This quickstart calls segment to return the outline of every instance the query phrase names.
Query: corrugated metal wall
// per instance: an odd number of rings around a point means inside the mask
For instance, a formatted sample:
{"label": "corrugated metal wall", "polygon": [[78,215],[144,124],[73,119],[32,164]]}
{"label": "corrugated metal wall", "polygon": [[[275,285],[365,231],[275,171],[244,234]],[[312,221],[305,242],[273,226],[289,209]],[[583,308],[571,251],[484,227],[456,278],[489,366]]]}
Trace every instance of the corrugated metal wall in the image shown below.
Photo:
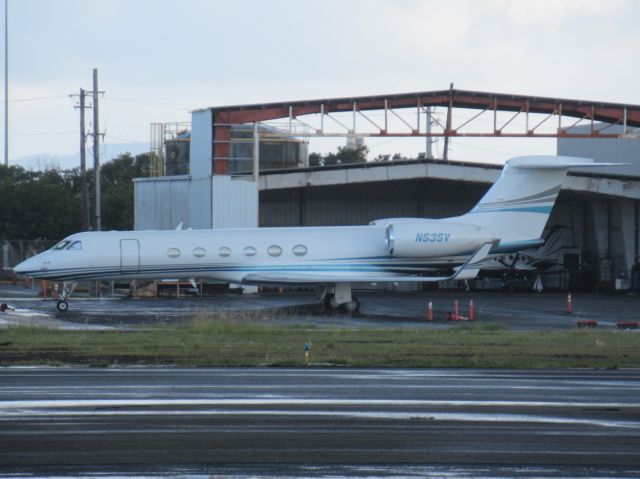
{"label": "corrugated metal wall", "polygon": [[212,176],[212,183],[213,198],[212,211],[212,224],[217,227],[257,227],[258,217],[258,193],[256,183],[245,178],[240,177],[220,176]]}
{"label": "corrugated metal wall", "polygon": [[466,212],[473,206],[487,189],[488,185],[462,185],[458,182],[423,180],[392,181],[294,189],[264,191],[260,193],[260,226],[281,226],[300,225],[305,226],[366,224],[375,219],[394,217],[423,217],[438,218],[455,216]]}
{"label": "corrugated metal wall", "polygon": [[188,177],[165,177],[161,178],[138,179],[134,180],[134,200],[135,204],[134,221],[136,230],[161,229],[159,230],[175,229],[181,221],[185,227],[190,226],[189,209],[189,198],[190,190]]}
{"label": "corrugated metal wall", "polygon": [[134,180],[134,196],[135,206],[134,221],[136,230],[157,229],[161,230],[174,229],[182,222],[184,228],[205,229],[213,227],[257,227],[257,211],[258,195],[256,183],[245,178],[236,178],[228,176],[218,176],[191,179],[186,177],[143,178]]}
{"label": "corrugated metal wall", "polygon": [[[640,138],[603,139],[591,138],[559,138],[557,144],[557,151],[559,155],[563,155],[593,158],[597,161],[606,162],[622,162],[630,164],[621,167],[599,168],[597,174],[605,174],[640,177]],[[571,133],[589,133],[591,125],[580,125],[571,129]],[[621,133],[624,128],[620,125],[615,125],[605,129],[602,133]],[[592,174],[594,170],[577,168],[574,170]],[[599,130],[605,127],[605,124],[596,124],[594,129]]]}
{"label": "corrugated metal wall", "polygon": [[190,226],[194,229],[206,229],[211,227],[212,209],[212,200],[211,177],[203,178],[192,178],[190,184],[191,191],[190,194],[191,201],[190,216]]}

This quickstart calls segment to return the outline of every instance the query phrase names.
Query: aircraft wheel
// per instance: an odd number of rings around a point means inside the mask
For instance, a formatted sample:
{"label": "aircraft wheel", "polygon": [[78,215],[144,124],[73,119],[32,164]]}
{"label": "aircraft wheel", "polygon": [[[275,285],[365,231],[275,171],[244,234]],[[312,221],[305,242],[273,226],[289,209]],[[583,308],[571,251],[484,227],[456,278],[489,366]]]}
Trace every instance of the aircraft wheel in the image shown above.
{"label": "aircraft wheel", "polygon": [[62,312],[66,312],[68,308],[68,302],[64,300],[62,300],[57,302],[57,309]]}
{"label": "aircraft wheel", "polygon": [[324,303],[325,309],[329,310],[333,310],[337,308],[338,306],[336,299],[334,294],[328,294],[325,296]]}
{"label": "aircraft wheel", "polygon": [[360,306],[360,302],[359,301],[356,297],[352,297],[352,301],[350,301],[341,305],[344,310],[348,313],[354,313],[358,312]]}

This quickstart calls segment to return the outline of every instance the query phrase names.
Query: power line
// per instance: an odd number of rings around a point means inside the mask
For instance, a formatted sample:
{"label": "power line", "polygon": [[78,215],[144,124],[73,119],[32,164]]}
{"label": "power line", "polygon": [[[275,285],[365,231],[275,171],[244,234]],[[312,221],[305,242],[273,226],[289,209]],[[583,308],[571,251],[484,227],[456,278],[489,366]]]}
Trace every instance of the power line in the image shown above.
{"label": "power line", "polygon": [[65,131],[45,132],[23,133],[15,133],[8,136],[11,138],[21,137],[44,136],[50,136],[68,134],[77,134],[79,130],[69,130]]}
{"label": "power line", "polygon": [[65,99],[69,97],[66,95],[55,95],[57,96],[35,97],[21,98],[15,99],[3,100],[3,103],[6,103],[8,100],[8,103],[31,102],[52,100]]}
{"label": "power line", "polygon": [[111,139],[129,142],[141,143],[145,143],[145,140],[135,139],[122,137],[116,136],[109,134],[105,134],[104,136]]}
{"label": "power line", "polygon": [[194,109],[193,107],[182,106],[174,105],[158,104],[136,101],[138,100],[132,100],[112,97],[110,96],[105,96],[104,99],[105,101],[109,101],[147,107],[180,111],[190,111]]}

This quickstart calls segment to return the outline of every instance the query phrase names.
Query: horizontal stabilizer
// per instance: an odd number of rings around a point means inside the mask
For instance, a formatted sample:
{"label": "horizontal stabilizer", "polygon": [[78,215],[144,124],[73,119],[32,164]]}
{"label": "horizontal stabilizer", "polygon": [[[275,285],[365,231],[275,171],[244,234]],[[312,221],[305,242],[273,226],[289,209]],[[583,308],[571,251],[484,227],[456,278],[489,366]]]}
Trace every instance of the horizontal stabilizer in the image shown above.
{"label": "horizontal stabilizer", "polygon": [[490,251],[498,242],[497,240],[493,242],[488,242],[484,244],[471,256],[467,262],[460,267],[455,274],[447,279],[456,280],[474,279],[480,271],[480,266],[482,262],[488,255]]}
{"label": "horizontal stabilizer", "polygon": [[527,169],[561,170],[576,167],[600,167],[623,166],[628,163],[618,163],[610,162],[596,163],[594,159],[581,157],[561,156],[523,156],[511,159],[506,163],[511,167]]}

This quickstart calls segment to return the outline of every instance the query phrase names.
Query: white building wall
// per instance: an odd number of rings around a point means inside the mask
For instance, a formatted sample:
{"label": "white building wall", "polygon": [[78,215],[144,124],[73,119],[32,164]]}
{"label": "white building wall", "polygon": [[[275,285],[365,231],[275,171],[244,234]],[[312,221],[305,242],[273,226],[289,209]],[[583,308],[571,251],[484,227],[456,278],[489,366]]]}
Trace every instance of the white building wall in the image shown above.
{"label": "white building wall", "polygon": [[163,230],[174,229],[182,222],[185,228],[190,226],[189,217],[189,185],[190,179],[186,177],[163,177],[159,178],[134,179],[134,230]]}
{"label": "white building wall", "polygon": [[258,192],[255,182],[243,177],[218,176],[203,178],[177,177],[146,178],[134,180],[134,196],[135,200],[134,226],[135,230],[165,230],[174,229],[182,222],[183,228],[204,229],[215,227],[258,227]]}
{"label": "white building wall", "polygon": [[256,182],[244,177],[236,177],[217,175],[211,178],[211,189],[213,193],[211,222],[214,227],[258,227],[258,190]]}
{"label": "white building wall", "polygon": [[192,111],[192,128],[190,144],[190,175],[194,178],[207,178],[211,176],[212,172],[213,144],[213,138],[212,115],[210,110]]}
{"label": "white building wall", "polygon": [[191,206],[189,211],[190,227],[194,229],[204,229],[211,228],[212,224],[212,198],[211,177],[205,177],[203,178],[192,178],[190,182],[190,204]]}

